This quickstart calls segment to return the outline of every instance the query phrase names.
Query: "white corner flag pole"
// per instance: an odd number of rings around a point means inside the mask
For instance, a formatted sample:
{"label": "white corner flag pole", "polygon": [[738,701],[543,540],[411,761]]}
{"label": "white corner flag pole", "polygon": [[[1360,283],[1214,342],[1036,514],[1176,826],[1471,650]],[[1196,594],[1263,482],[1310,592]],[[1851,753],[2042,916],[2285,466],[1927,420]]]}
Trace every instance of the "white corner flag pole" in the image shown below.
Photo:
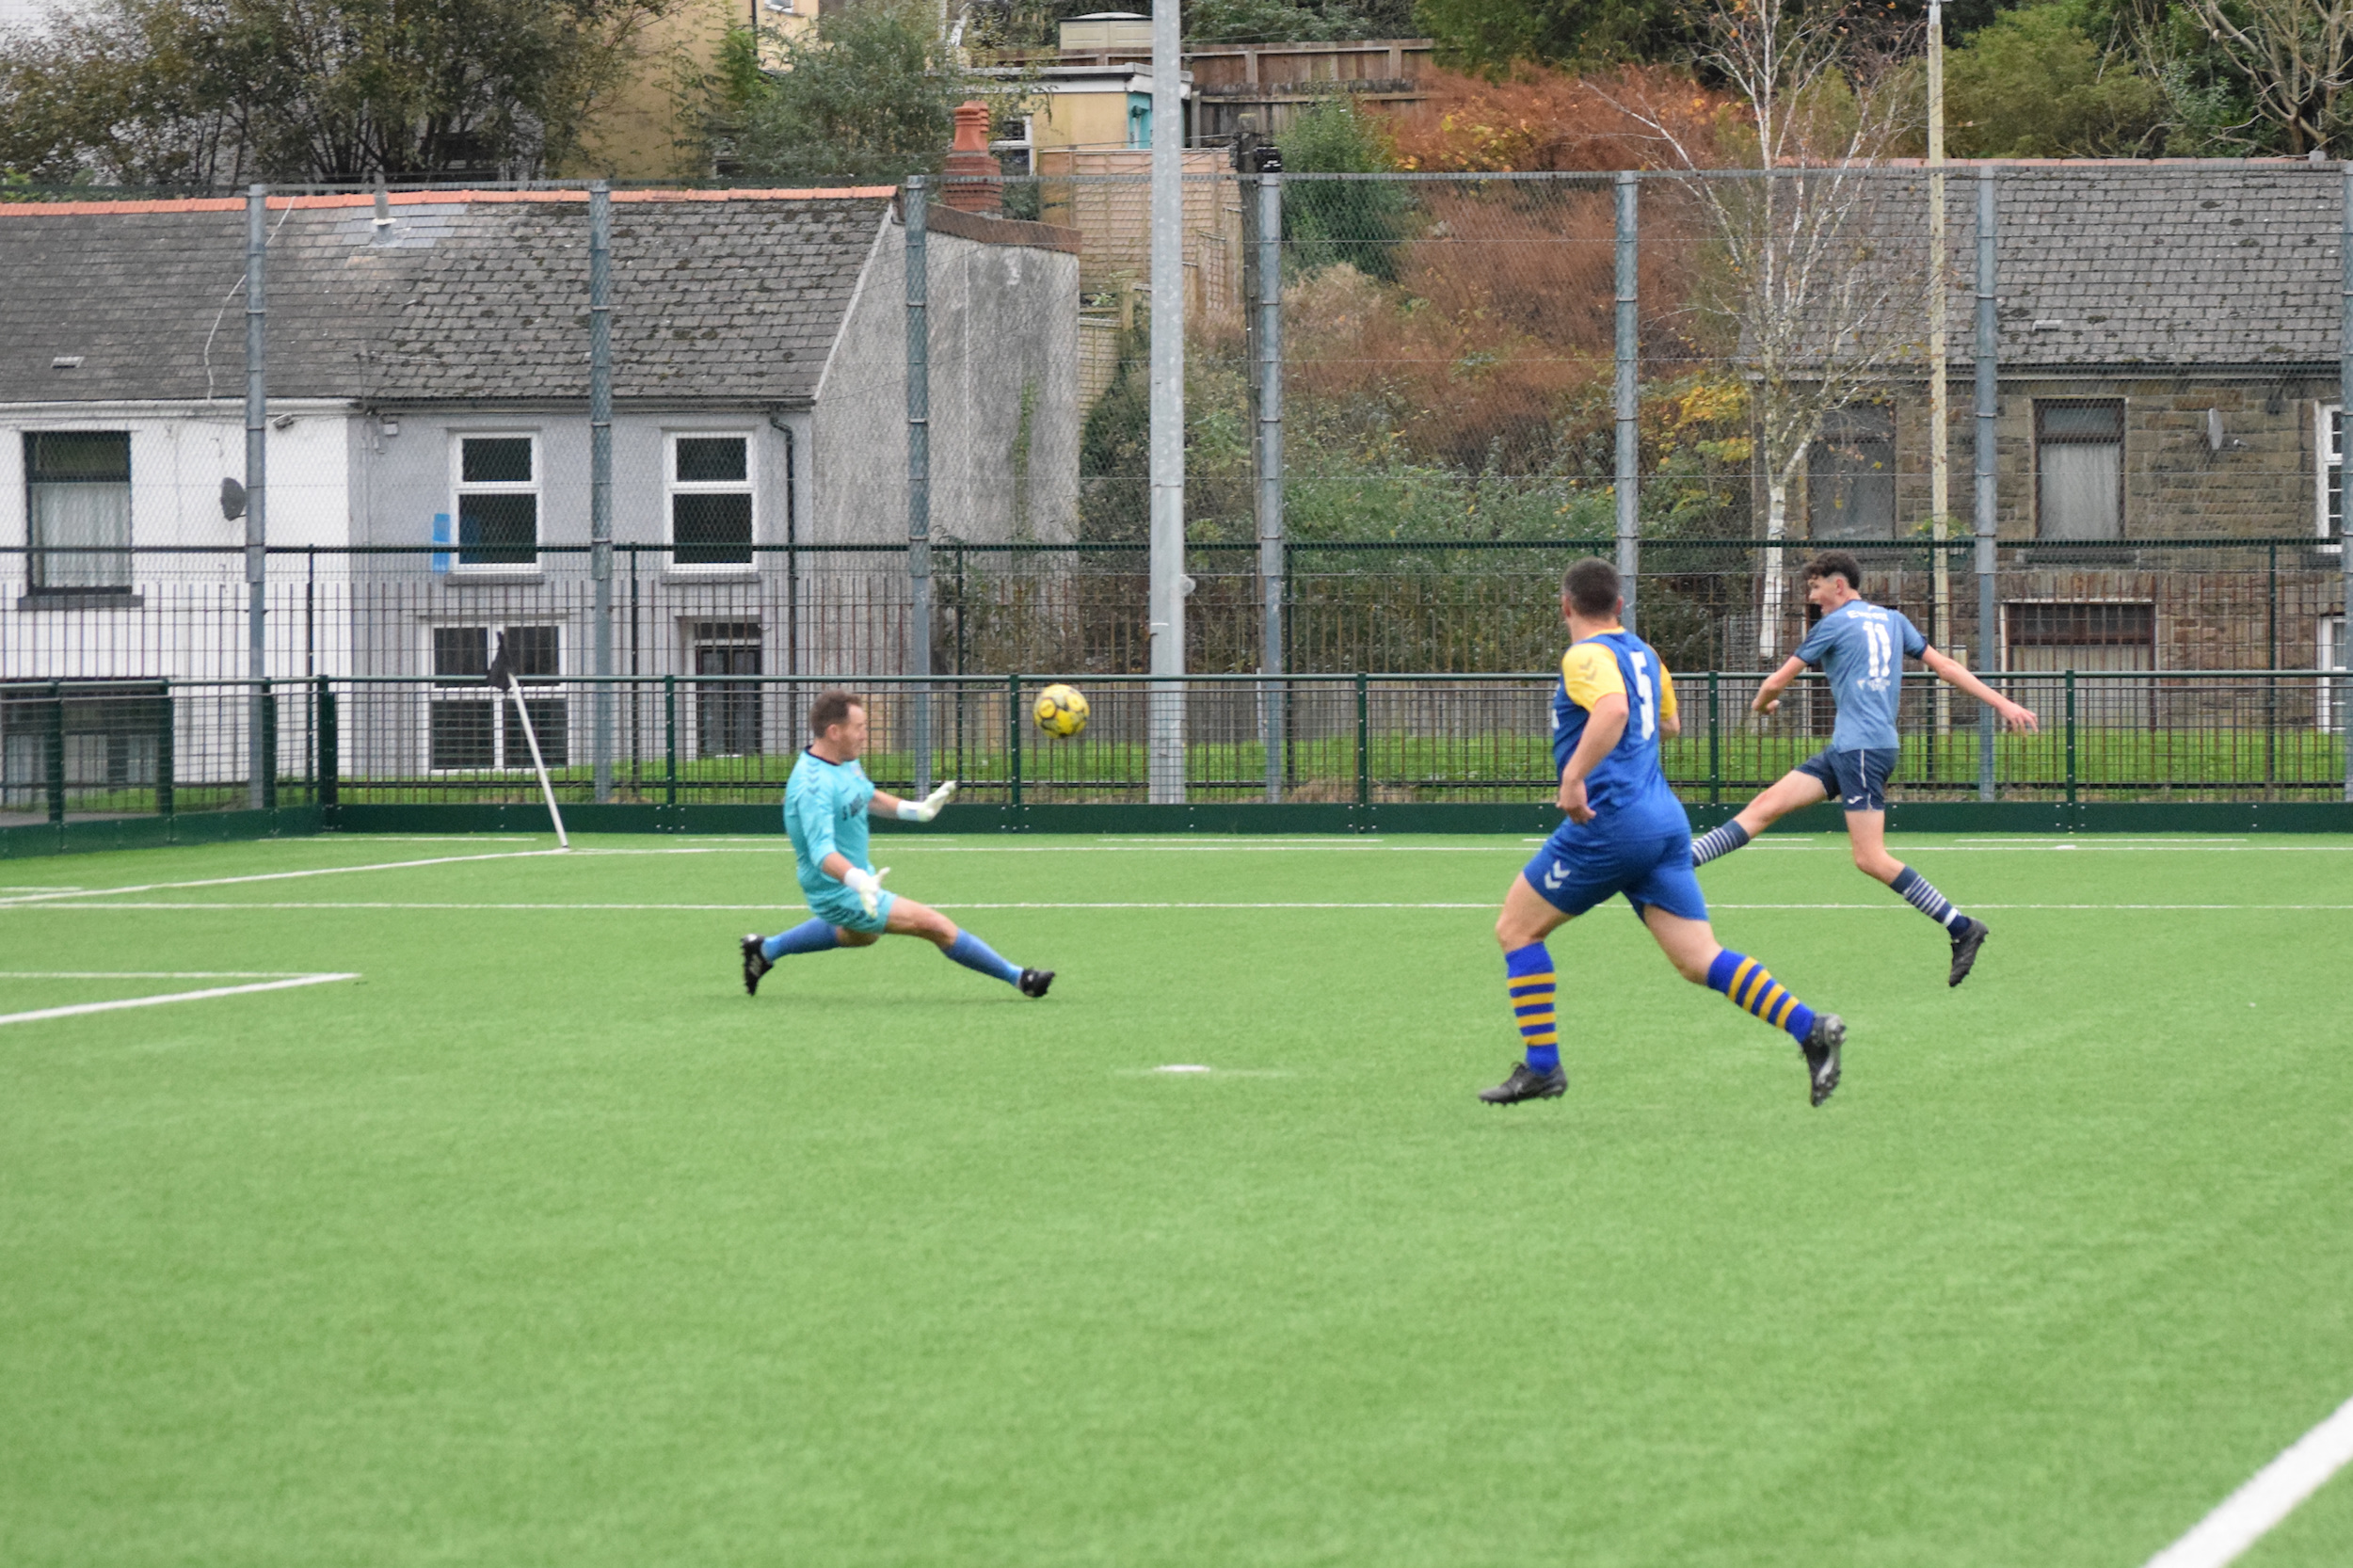
{"label": "white corner flag pole", "polygon": [[504,698],[511,697],[522,725],[545,803],[549,810],[560,849],[568,850],[568,839],[525,704],[521,685],[512,675],[505,657],[504,635],[502,632],[489,678],[494,689]]}

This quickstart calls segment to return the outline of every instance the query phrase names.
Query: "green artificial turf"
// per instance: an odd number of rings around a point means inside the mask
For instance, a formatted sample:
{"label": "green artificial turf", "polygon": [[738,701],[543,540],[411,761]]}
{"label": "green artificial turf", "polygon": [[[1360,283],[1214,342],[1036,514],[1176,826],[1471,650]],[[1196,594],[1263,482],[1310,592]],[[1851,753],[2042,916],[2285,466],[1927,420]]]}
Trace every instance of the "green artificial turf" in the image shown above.
{"label": "green artificial turf", "polygon": [[[10,863],[0,902],[64,885],[148,891],[0,905],[0,970],[358,971],[359,981],[0,1027],[0,1563],[43,1564],[1576,1565],[2121,1565],[2135,1568],[2353,1393],[2353,1076],[2346,1053],[2353,841],[1909,840],[1897,849],[1996,931],[1972,981],[1948,991],[1942,934],[1847,864],[1843,839],[1772,838],[1703,872],[1722,938],[1850,1023],[1845,1087],[1814,1112],[1794,1045],[1671,972],[1619,905],[1557,935],[1567,1099],[1498,1111],[1472,1099],[1513,1057],[1491,908],[1530,847],[1516,840],[1187,841],[944,838],[878,841],[893,888],[948,908],[1016,961],[1061,970],[1051,998],[1032,1003],[911,942],[787,960],[752,1000],[738,985],[734,936],[800,919],[781,841],[599,838],[572,856],[522,856],[537,842],[329,837]],[[2270,1568],[2353,1559],[2351,1471],[2246,1559]],[[0,1014],[242,981],[0,979]],[[432,859],[445,863],[200,886],[209,879]]]}

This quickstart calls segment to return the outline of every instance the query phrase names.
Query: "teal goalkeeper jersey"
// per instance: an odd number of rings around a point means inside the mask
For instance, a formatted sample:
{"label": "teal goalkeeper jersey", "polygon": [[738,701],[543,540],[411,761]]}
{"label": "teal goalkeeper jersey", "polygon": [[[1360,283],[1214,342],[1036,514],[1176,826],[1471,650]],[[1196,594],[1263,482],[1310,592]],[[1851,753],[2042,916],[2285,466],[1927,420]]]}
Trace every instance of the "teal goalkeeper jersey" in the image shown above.
{"label": "teal goalkeeper jersey", "polygon": [[834,763],[805,750],[789,776],[784,804],[784,821],[795,852],[796,875],[804,893],[812,899],[839,892],[842,885],[819,869],[826,855],[839,852],[856,867],[871,872],[868,808],[876,789],[856,760]]}

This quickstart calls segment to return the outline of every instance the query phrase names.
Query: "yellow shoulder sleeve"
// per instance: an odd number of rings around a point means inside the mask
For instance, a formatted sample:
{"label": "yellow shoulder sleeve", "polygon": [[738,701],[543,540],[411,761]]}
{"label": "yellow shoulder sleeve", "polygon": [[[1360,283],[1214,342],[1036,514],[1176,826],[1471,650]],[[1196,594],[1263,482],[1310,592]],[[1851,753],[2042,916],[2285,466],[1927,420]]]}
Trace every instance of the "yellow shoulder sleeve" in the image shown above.
{"label": "yellow shoulder sleeve", "polygon": [[1625,688],[1615,659],[1607,648],[1597,644],[1586,643],[1573,646],[1562,657],[1561,670],[1564,688],[1571,701],[1590,712],[1600,697],[1609,694],[1625,695]]}
{"label": "yellow shoulder sleeve", "polygon": [[1673,717],[1677,715],[1678,710],[1676,692],[1672,675],[1662,664],[1660,670],[1660,712],[1662,717]]}

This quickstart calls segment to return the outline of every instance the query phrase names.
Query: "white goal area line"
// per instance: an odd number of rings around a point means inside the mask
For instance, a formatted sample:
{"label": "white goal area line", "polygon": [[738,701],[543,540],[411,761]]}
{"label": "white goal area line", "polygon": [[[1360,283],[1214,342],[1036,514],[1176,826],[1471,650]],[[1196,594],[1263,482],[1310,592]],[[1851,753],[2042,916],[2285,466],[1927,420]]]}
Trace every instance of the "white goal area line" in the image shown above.
{"label": "white goal area line", "polygon": [[2353,1458],[2353,1400],[2349,1400],[2223,1501],[2186,1534],[2148,1561],[2144,1568],[2221,1568],[2234,1561]]}
{"label": "white goal area line", "polygon": [[[250,984],[68,1005],[0,1015],[0,1026],[232,996],[281,990],[359,979],[359,974],[338,972],[299,974]],[[53,976],[25,974],[2,978],[180,978],[148,972],[121,972],[69,976],[60,971]]]}

